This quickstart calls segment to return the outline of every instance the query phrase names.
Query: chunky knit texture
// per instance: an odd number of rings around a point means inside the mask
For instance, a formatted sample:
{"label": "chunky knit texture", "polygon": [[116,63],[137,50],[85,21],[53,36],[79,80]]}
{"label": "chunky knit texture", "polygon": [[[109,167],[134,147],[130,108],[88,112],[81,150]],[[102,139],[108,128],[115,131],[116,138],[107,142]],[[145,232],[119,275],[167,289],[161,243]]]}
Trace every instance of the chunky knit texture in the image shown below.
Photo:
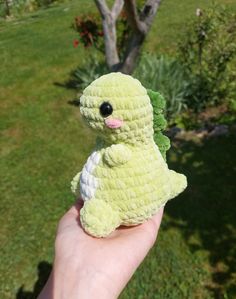
{"label": "chunky knit texture", "polygon": [[[71,184],[72,192],[77,196],[81,196],[85,203],[80,214],[81,223],[86,232],[96,237],[104,237],[108,235],[120,225],[135,225],[143,222],[154,215],[168,200],[176,196],[186,188],[187,184],[186,177],[169,169],[163,157],[169,146],[169,141],[161,132],[166,123],[161,114],[164,108],[160,94],[145,90],[139,81],[130,76],[119,73],[110,73],[95,80],[85,89],[80,100],[80,111],[87,124],[98,133],[98,137],[96,147],[80,173],[75,176]],[[104,117],[100,107],[104,103],[108,103],[111,114]],[[154,140],[154,130],[160,143],[165,145],[160,151]],[[153,126],[153,112],[159,115],[159,119]],[[113,129],[107,125],[114,122],[121,126]],[[150,98],[152,98],[153,108],[151,104]]]}
{"label": "chunky knit texture", "polygon": [[151,103],[153,107],[153,112],[154,118],[153,122],[154,134],[154,140],[158,147],[164,159],[166,160],[166,153],[167,151],[170,147],[170,141],[168,137],[162,134],[162,131],[166,128],[167,124],[167,122],[165,118],[164,117],[164,111],[166,104],[166,103],[163,97],[160,93],[151,90],[147,90],[149,96],[151,100]]}

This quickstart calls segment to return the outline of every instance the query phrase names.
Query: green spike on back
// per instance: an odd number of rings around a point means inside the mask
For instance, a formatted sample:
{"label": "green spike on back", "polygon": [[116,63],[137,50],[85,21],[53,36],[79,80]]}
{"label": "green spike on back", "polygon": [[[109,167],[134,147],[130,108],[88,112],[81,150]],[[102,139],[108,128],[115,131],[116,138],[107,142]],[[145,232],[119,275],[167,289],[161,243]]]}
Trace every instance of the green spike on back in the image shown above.
{"label": "green spike on back", "polygon": [[166,152],[169,150],[170,146],[170,139],[161,132],[166,128],[167,124],[167,122],[164,116],[164,110],[166,106],[166,102],[164,98],[161,94],[150,89],[148,89],[147,92],[149,97],[150,97],[153,108],[153,112],[154,118],[153,120],[154,138],[155,143],[157,144],[162,155],[165,160],[166,160]]}

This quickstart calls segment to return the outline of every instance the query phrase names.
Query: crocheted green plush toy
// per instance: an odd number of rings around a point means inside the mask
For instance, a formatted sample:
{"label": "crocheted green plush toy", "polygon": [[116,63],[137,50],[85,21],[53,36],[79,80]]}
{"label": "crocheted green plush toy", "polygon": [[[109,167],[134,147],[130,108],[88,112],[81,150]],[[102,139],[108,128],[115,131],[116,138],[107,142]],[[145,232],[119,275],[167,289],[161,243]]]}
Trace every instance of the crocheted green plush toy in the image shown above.
{"label": "crocheted green plush toy", "polygon": [[[72,192],[83,199],[84,205],[80,212],[81,224],[86,232],[95,237],[105,237],[121,225],[130,226],[140,224],[154,215],[167,201],[181,193],[187,186],[186,176],[169,169],[165,161],[165,153],[169,146],[169,139],[160,133],[167,123],[161,113],[164,108],[164,100],[159,94],[144,88],[138,80],[120,73],[111,73],[94,80],[84,91],[80,101],[80,111],[87,124],[96,131],[98,136],[96,146],[80,173],[75,176],[71,183]],[[157,144],[161,143],[160,149],[154,140],[154,131]],[[153,125],[153,110],[156,117]],[[149,101],[151,97],[153,105]]]}

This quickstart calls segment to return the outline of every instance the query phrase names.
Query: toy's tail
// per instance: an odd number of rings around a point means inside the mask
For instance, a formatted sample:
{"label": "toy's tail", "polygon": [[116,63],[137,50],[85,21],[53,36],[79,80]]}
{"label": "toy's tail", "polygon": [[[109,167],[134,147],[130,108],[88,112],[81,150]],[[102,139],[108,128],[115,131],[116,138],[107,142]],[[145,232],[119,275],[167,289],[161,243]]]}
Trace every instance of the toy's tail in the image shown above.
{"label": "toy's tail", "polygon": [[187,186],[187,179],[185,175],[178,173],[172,170],[170,170],[170,179],[172,192],[171,196],[172,198],[177,196],[179,194],[184,191],[184,190]]}
{"label": "toy's tail", "polygon": [[166,160],[166,153],[167,151],[170,147],[170,142],[169,138],[162,133],[166,127],[167,126],[167,122],[164,116],[164,111],[166,104],[166,102],[164,98],[160,93],[153,91],[149,88],[147,91],[149,98],[150,96],[151,103],[153,107],[154,121],[153,119],[154,136],[154,140],[158,147],[164,159]]}

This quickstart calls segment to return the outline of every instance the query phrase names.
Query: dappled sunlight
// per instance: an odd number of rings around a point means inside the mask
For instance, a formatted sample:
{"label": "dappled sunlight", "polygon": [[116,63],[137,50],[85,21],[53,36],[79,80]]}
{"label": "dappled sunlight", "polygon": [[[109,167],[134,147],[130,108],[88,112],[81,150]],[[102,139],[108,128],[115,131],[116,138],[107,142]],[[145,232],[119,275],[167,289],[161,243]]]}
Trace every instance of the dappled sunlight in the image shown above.
{"label": "dappled sunlight", "polygon": [[[236,207],[234,195],[235,193],[235,153],[236,137],[233,135],[226,137],[214,138],[207,140],[206,139],[199,145],[192,141],[183,142],[177,148],[173,147],[169,155],[170,167],[187,175],[188,179],[188,189],[176,199],[167,204],[165,212],[168,216],[165,228],[167,230],[173,227],[179,228],[191,251],[206,251],[211,266],[212,282],[205,286],[213,293],[215,298],[221,298],[226,294],[231,298],[236,295],[236,281],[235,277],[236,271]],[[171,159],[175,151],[174,159]]]}

